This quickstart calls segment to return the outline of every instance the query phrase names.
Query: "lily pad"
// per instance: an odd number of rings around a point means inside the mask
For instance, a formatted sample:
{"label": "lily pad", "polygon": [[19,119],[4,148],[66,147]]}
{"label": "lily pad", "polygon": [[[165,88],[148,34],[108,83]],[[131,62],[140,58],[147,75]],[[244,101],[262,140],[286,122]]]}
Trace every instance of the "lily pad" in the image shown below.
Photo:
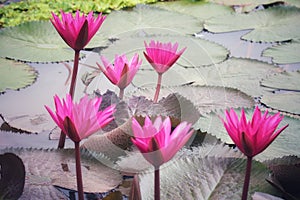
{"label": "lily pad", "polygon": [[266,9],[260,10],[246,14],[238,14],[236,13],[228,15],[219,16],[209,19],[205,22],[204,27],[208,30],[215,33],[236,31],[250,29],[254,29],[242,37],[242,39],[258,42],[269,42],[286,41],[294,39],[299,38],[300,32],[300,23],[299,19],[300,15],[300,9],[295,7],[283,6],[276,6]]}
{"label": "lily pad", "polygon": [[[240,199],[241,197],[244,174],[246,166],[245,159],[208,156],[204,157],[197,155],[195,156],[187,156],[174,160],[171,165],[167,163],[160,168],[160,175],[161,193],[162,199],[218,199],[222,198],[231,199]],[[265,181],[263,177],[267,177],[269,172],[265,166],[258,162],[253,162],[251,181],[249,191],[251,194],[257,191],[261,191],[270,193],[274,193],[274,189]],[[140,187],[143,200],[153,200],[153,181],[154,179],[152,170],[147,173],[143,173],[140,177]]]}
{"label": "lily pad", "polygon": [[158,35],[136,36],[120,35],[120,39],[116,41],[106,49],[100,52],[111,61],[115,56],[115,54],[127,54],[127,56],[132,57],[134,53],[138,53],[143,60],[143,64],[144,66],[148,63],[146,59],[144,59],[143,52],[145,49],[144,42],[148,43],[152,40],[163,42],[169,42],[173,43],[177,42],[180,50],[181,48],[188,47],[179,59],[178,59],[177,63],[182,66],[187,67],[195,68],[196,67],[210,65],[222,62],[228,57],[229,51],[224,47],[215,43],[204,40],[199,38],[183,36],[164,35],[156,36]]}
{"label": "lily pad", "polygon": [[260,100],[261,102],[262,103],[268,107],[285,112],[287,112],[293,114],[300,115],[300,106],[299,108],[300,100],[300,93],[298,92],[284,92],[282,93],[270,93],[263,95],[262,99]]}
{"label": "lily pad", "polygon": [[[289,124],[289,127],[282,132],[273,142],[267,149],[260,154],[254,157],[257,160],[264,160],[276,158],[284,156],[293,155],[300,156],[300,149],[299,145],[298,145],[300,141],[297,141],[299,137],[297,136],[300,130],[300,125],[299,120],[291,117],[285,116],[283,120],[280,124],[279,127]],[[198,121],[194,124],[194,129],[199,129],[203,132],[207,132],[215,136],[220,139],[224,142],[230,144],[234,144],[231,139],[226,130],[220,118],[225,116],[224,112],[214,112],[204,117],[200,117]],[[250,119],[254,110],[252,109],[245,109],[247,119]]]}
{"label": "lily pad", "polygon": [[72,60],[74,56],[74,52],[71,48],[67,46],[63,40],[59,35],[53,26],[50,21],[34,21],[30,22],[27,22],[17,26],[5,28],[0,31],[0,43],[1,47],[0,52],[0,56],[4,58],[8,58],[18,60],[32,62],[52,62],[67,61]]}
{"label": "lily pad", "polygon": [[227,6],[217,4],[213,3],[209,3],[204,1],[196,1],[183,0],[179,1],[173,1],[159,2],[153,5],[156,7],[162,8],[167,10],[174,11],[184,14],[193,16],[194,17],[203,22],[208,19],[215,16],[228,14],[233,12],[233,9]]}
{"label": "lily pad", "polygon": [[24,88],[34,83],[36,79],[37,75],[36,71],[31,67],[25,64],[5,59],[0,59],[0,93],[4,92],[8,89],[17,90],[21,88]]}
{"label": "lily pad", "polygon": [[[73,149],[59,150],[49,150],[27,149],[5,149],[0,152],[12,152],[19,156],[22,159],[25,166],[26,174],[26,180],[23,194],[20,199],[32,199],[33,195],[37,199],[67,199],[64,195],[54,188],[53,185],[63,187],[77,191],[75,165],[75,153]],[[81,154],[81,158],[84,192],[106,192],[118,186],[122,180],[121,174],[117,171],[109,168],[103,165],[86,152],[82,150]]]}
{"label": "lily pad", "polygon": [[261,85],[265,87],[272,88],[270,89],[284,90],[299,91],[300,93],[300,71],[293,72],[289,72],[285,71],[284,72],[276,74],[269,76],[261,81]]}
{"label": "lily pad", "polygon": [[221,86],[226,87],[235,88],[251,96],[256,97],[260,96],[266,92],[260,85],[260,80],[264,78],[269,75],[282,71],[281,69],[274,66],[266,63],[248,59],[242,59],[232,58],[226,61],[211,67],[202,68],[198,68],[198,73],[202,75],[200,76],[206,78],[197,84],[206,85]]}
{"label": "lily pad", "polygon": [[298,52],[300,52],[300,41],[293,41],[289,43],[285,43],[281,45],[277,45],[269,48],[263,51],[262,55],[266,57],[272,57],[272,61],[275,63],[282,64],[286,64],[299,63],[300,61],[300,57]]}
{"label": "lily pad", "polygon": [[175,35],[190,35],[195,33],[201,31],[203,27],[201,23],[195,18],[191,16],[169,11],[151,6],[147,5],[138,5],[131,10],[127,10],[114,11],[109,14],[98,32],[95,37],[100,39],[107,38],[118,38],[119,33],[126,33],[130,35],[141,34],[158,34],[167,33]]}
{"label": "lily pad", "polygon": [[[172,92],[177,93],[192,102],[198,111],[202,114],[208,113],[214,110],[225,109],[231,107],[251,107],[254,105],[254,101],[251,97],[246,94],[235,89],[223,87],[211,86],[203,86],[187,85],[185,86],[169,87],[165,87],[161,88],[160,95],[161,98],[166,96]],[[136,90],[133,94],[134,95],[146,96],[146,97],[151,99],[155,92],[155,88],[149,89]],[[189,110],[188,113],[192,114]]]}

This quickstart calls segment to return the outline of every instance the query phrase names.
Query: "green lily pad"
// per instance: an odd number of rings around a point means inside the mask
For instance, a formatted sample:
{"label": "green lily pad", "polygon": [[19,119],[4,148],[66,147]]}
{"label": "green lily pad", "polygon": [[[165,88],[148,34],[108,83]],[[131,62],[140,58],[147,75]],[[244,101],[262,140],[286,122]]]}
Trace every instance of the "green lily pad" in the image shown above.
{"label": "green lily pad", "polygon": [[[197,155],[192,156],[186,156],[172,160],[170,165],[168,162],[160,167],[160,179],[161,195],[161,199],[240,199],[241,197],[246,166],[245,159],[208,156],[204,157]],[[276,192],[269,183],[263,178],[268,176],[269,171],[263,164],[256,161],[253,161],[249,193],[253,194],[256,191],[260,191],[274,194]],[[154,181],[153,171],[149,171],[139,175],[142,199],[147,200],[153,200],[153,179]]]}
{"label": "green lily pad", "polygon": [[0,93],[4,92],[8,89],[17,90],[21,88],[24,88],[34,83],[36,79],[37,75],[36,71],[31,67],[25,64],[5,59],[0,59]]}
{"label": "green lily pad", "polygon": [[283,93],[270,93],[263,95],[262,99],[260,101],[268,107],[278,110],[286,112],[293,114],[300,115],[300,106],[299,108],[300,100],[300,93],[298,92],[285,92]]}
{"label": "green lily pad", "polygon": [[241,37],[243,39],[258,42],[268,42],[285,41],[297,38],[299,38],[300,32],[300,23],[299,19],[300,15],[300,9],[295,7],[281,6],[277,6],[266,9],[253,12],[246,14],[240,14],[236,13],[227,15],[219,16],[209,19],[205,22],[204,27],[208,30],[215,33],[237,31],[242,30],[253,29],[248,33]]}
{"label": "green lily pad", "polygon": [[202,81],[197,84],[205,85],[209,85],[220,86],[226,87],[235,88],[251,96],[256,97],[260,96],[266,92],[260,85],[260,80],[271,74],[282,71],[281,69],[269,64],[261,62],[255,60],[243,59],[232,58],[226,61],[219,64],[209,67],[202,68],[198,68],[198,74],[201,74]]}
{"label": "green lily pad", "polygon": [[116,41],[111,45],[100,53],[110,60],[114,59],[115,54],[127,54],[127,56],[132,57],[134,53],[138,53],[143,60],[143,65],[150,65],[144,57],[143,52],[145,49],[144,40],[147,44],[152,40],[163,42],[171,42],[173,45],[176,41],[180,47],[177,48],[181,49],[187,46],[187,48],[180,58],[178,59],[177,63],[185,67],[196,67],[210,65],[224,61],[229,55],[229,51],[224,47],[215,43],[211,42],[201,39],[193,37],[180,36],[168,35],[162,35],[158,36],[154,35],[142,36],[129,36],[125,33],[124,35],[122,34],[119,35],[119,40]]}
{"label": "green lily pad", "polygon": [[284,43],[284,44],[271,47],[263,51],[262,55],[266,57],[272,57],[272,60],[274,63],[283,64],[299,63],[300,61],[300,57],[298,52],[300,52],[300,42],[298,41],[293,41],[289,43]]}
{"label": "green lily pad", "polygon": [[156,7],[162,8],[167,10],[174,11],[178,12],[183,14],[190,15],[202,21],[203,22],[208,19],[215,16],[228,14],[233,12],[233,9],[227,6],[211,3],[210,3],[203,1],[196,1],[183,0],[179,1],[173,1],[159,2],[153,5]]}
{"label": "green lily pad", "polygon": [[[166,96],[173,92],[173,93],[177,93],[192,102],[197,109],[201,114],[208,113],[214,110],[227,109],[225,108],[233,107],[237,108],[242,107],[251,107],[255,104],[252,98],[246,94],[235,89],[223,87],[211,86],[201,86],[187,85],[185,86],[169,87],[165,87],[161,88],[160,95],[159,97],[161,98]],[[132,94],[135,95],[145,96],[148,98],[152,99],[156,90],[154,89],[145,89],[137,90]]]}
{"label": "green lily pad", "polygon": [[[147,5],[138,5],[131,10],[125,11],[127,10],[114,11],[109,14],[98,32],[95,36],[95,38],[99,38],[100,41],[104,38],[118,38],[118,34],[126,33],[129,35],[142,34],[140,35],[149,34],[161,35],[162,33],[166,33],[176,35],[190,35],[195,33],[201,31],[203,27],[201,23],[195,18],[191,16],[180,14],[181,13],[172,12]],[[96,42],[98,39],[95,39]]]}
{"label": "green lily pad", "polygon": [[31,22],[27,22],[20,25],[14,27],[10,27],[0,30],[0,56],[4,58],[8,58],[16,60],[26,61],[31,62],[52,62],[67,61],[72,60],[74,56],[74,52],[71,48],[67,46],[63,40],[59,35],[53,26],[50,21],[33,21]]}
{"label": "green lily pad", "polygon": [[276,74],[269,76],[265,79],[262,80],[261,83],[262,86],[274,89],[284,90],[299,91],[300,91],[300,71],[293,72],[289,72],[285,71],[284,72]]}
{"label": "green lily pad", "polygon": [[[282,157],[283,156],[293,155],[300,156],[299,136],[297,136],[300,130],[300,125],[299,120],[288,116],[285,116],[283,120],[280,124],[279,127],[289,124],[289,127],[284,130],[273,142],[267,149],[260,154],[254,157],[257,160],[264,160]],[[194,129],[199,129],[203,132],[207,132],[215,136],[220,139],[224,142],[230,144],[234,144],[225,129],[220,117],[225,118],[225,112],[214,112],[204,117],[200,117],[198,121],[194,125]],[[245,112],[248,120],[252,118],[253,109],[246,109]],[[235,110],[239,113],[240,113],[240,110]]]}

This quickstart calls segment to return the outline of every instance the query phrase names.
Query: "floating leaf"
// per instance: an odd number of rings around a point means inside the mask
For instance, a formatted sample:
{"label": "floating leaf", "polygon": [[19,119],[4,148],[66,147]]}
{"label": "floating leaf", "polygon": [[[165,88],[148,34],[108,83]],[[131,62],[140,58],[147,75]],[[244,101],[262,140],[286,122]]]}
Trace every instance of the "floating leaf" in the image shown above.
{"label": "floating leaf", "polygon": [[262,55],[266,57],[272,57],[272,61],[275,63],[282,64],[286,64],[299,63],[300,61],[299,53],[297,52],[300,52],[300,42],[298,41],[293,41],[289,43],[285,43],[281,45],[277,45],[266,49],[266,50],[263,51]]}
{"label": "floating leaf", "polygon": [[[160,98],[161,98],[166,96],[173,92],[177,93],[188,100],[192,102],[197,109],[201,114],[207,113],[213,110],[225,109],[231,107],[251,107],[255,104],[252,98],[246,94],[238,90],[230,88],[214,86],[205,86],[185,85],[187,86],[167,87],[161,87]],[[156,89],[152,89],[145,89],[137,90],[132,94],[137,95],[145,96],[151,99]],[[193,111],[189,109],[189,110],[185,112],[189,115],[192,115]],[[182,108],[184,112],[185,107]],[[169,103],[165,105],[170,105]]]}
{"label": "floating leaf", "polygon": [[[144,58],[143,51],[145,51],[145,47],[144,42],[148,43],[152,40],[158,41],[166,43],[167,42],[178,43],[180,49],[187,47],[187,48],[180,58],[178,59],[177,63],[185,67],[190,67],[194,68],[196,67],[210,65],[222,62],[228,57],[229,51],[224,47],[215,43],[204,40],[199,38],[183,36],[176,36],[168,34],[151,35],[141,36],[129,36],[125,33],[118,36],[119,40],[115,41],[114,43],[107,48],[101,51],[101,54],[111,60],[115,57],[115,54],[126,54],[132,57],[134,53],[138,53],[141,58]],[[143,59],[143,66],[148,65],[149,67],[148,69],[151,69],[148,63],[146,59]]]}
{"label": "floating leaf", "polygon": [[299,19],[300,15],[300,9],[295,7],[281,6],[277,6],[266,9],[253,12],[246,14],[234,14],[219,16],[209,19],[205,22],[204,27],[208,30],[215,33],[236,31],[250,29],[254,29],[248,33],[241,38],[257,42],[268,42],[285,41],[297,38],[299,38],[300,30],[300,23]]}
{"label": "floating leaf", "polygon": [[285,112],[287,112],[293,114],[300,115],[300,106],[299,108],[300,100],[300,93],[298,92],[285,92],[283,93],[271,93],[263,95],[263,96],[260,101],[262,103],[268,107],[271,108]]}
{"label": "floating leaf", "polygon": [[267,77],[261,81],[261,85],[265,87],[267,87],[273,89],[283,90],[300,91],[300,71],[293,72],[289,72],[285,71],[284,72],[272,75]]}
{"label": "floating leaf", "polygon": [[101,31],[98,32],[95,37],[104,38],[118,38],[118,35],[125,32],[130,35],[139,34],[156,34],[161,35],[163,32],[175,35],[182,35],[193,34],[202,30],[202,24],[195,18],[190,16],[164,10],[146,5],[138,5],[131,10],[127,11],[123,10],[119,11],[114,11],[109,14],[101,27]]}
{"label": "floating leaf", "polygon": [[261,62],[255,60],[243,59],[231,58],[231,59],[211,67],[202,68],[198,68],[198,73],[201,74],[202,81],[198,84],[205,85],[211,85],[235,88],[245,93],[254,97],[261,96],[265,91],[260,85],[260,80],[271,74],[282,71],[281,69],[269,64]]}
{"label": "floating leaf", "polygon": [[32,62],[52,62],[65,61],[72,60],[74,56],[74,51],[66,45],[53,26],[50,21],[34,21],[32,22],[27,22],[18,26],[5,28],[0,31],[0,46],[1,44],[0,55],[2,57],[6,57],[12,59],[25,61]]}
{"label": "floating leaf", "polygon": [[[218,199],[222,198],[231,199],[240,199],[241,197],[245,168],[246,166],[245,159],[208,156],[202,156],[201,154],[194,156],[184,156],[180,158],[172,160],[172,164],[168,163],[161,166],[160,171],[160,179],[162,199]],[[249,191],[251,194],[255,191],[274,192],[272,187],[263,178],[268,176],[268,171],[264,165],[258,162],[253,162],[251,181]],[[140,186],[142,197],[142,199],[147,200],[153,199],[153,187],[148,187],[153,185],[153,171],[140,175]]]}
{"label": "floating leaf", "polygon": [[0,199],[19,199],[23,192],[25,181],[25,169],[24,165],[22,161],[19,157],[12,153],[6,153],[2,155],[0,155],[1,176],[0,183]]}
{"label": "floating leaf", "polygon": [[[77,191],[76,181],[75,158],[75,153],[73,149],[59,150],[48,150],[26,149],[5,149],[0,152],[12,152],[19,156],[23,160],[26,171],[26,178],[24,190],[21,199],[32,199],[33,195],[37,199],[65,199],[65,197],[52,186],[56,185]],[[103,165],[87,152],[83,151],[81,153],[81,163],[83,174],[84,192],[106,192],[114,188],[122,181],[122,177],[119,172],[116,171]]]}
{"label": "floating leaf", "polygon": [[183,0],[179,1],[173,1],[159,2],[155,4],[154,5],[154,6],[162,8],[168,10],[177,12],[195,17],[203,22],[208,19],[215,16],[228,14],[233,12],[233,9],[227,6],[204,2],[205,1],[194,1]]}
{"label": "floating leaf", "polygon": [[[300,146],[298,145],[300,141],[296,141],[299,137],[297,136],[300,130],[300,124],[298,119],[292,118],[285,115],[283,121],[280,123],[279,128],[289,123],[289,127],[282,132],[272,143],[267,149],[260,154],[254,157],[257,160],[263,160],[275,158],[284,156],[293,155],[300,156]],[[198,121],[194,125],[194,129],[199,129],[203,132],[207,132],[215,136],[220,139],[224,142],[230,144],[234,144],[230,137],[226,131],[220,117],[225,117],[225,111],[220,112],[212,113],[204,117],[200,117]],[[253,109],[245,109],[246,116],[248,120],[252,118]]]}
{"label": "floating leaf", "polygon": [[[8,89],[18,90],[18,89],[26,87],[30,85],[35,81],[37,74],[35,70],[31,67],[25,64],[16,62],[10,60],[2,59],[0,57],[0,93],[6,92],[4,91]],[[1,51],[2,47],[0,50]]]}

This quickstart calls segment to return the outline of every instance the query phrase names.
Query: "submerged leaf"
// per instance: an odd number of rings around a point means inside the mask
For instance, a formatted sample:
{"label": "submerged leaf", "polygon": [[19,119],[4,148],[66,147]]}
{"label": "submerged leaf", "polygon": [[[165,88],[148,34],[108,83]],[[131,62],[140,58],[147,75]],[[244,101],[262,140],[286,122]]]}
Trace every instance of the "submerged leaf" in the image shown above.
{"label": "submerged leaf", "polygon": [[18,26],[5,28],[0,31],[0,57],[6,57],[12,59],[25,61],[32,62],[55,62],[72,60],[74,56],[74,51],[69,48],[60,37],[53,26],[49,21],[35,21],[31,22],[27,22]]}
{"label": "submerged leaf", "polygon": [[238,14],[236,13],[228,15],[219,16],[209,19],[205,22],[204,27],[208,30],[215,33],[237,31],[241,30],[254,29],[242,37],[242,39],[258,42],[266,42],[287,41],[292,39],[299,38],[300,30],[300,23],[299,19],[300,15],[300,9],[295,7],[283,6],[277,6],[245,14]]}
{"label": "submerged leaf", "polygon": [[[0,93],[4,92],[8,89],[17,90],[21,88],[24,88],[34,83],[36,79],[37,75],[36,71],[31,67],[25,64],[16,62],[9,60],[0,58]],[[0,48],[0,52],[1,50],[3,48]]]}

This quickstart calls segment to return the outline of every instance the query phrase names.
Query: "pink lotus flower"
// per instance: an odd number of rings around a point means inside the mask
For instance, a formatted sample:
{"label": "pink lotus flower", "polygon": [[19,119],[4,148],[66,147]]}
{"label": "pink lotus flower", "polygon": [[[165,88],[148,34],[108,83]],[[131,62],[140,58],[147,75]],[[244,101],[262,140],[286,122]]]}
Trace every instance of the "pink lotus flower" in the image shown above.
{"label": "pink lotus flower", "polygon": [[101,105],[102,98],[97,98],[91,99],[87,96],[82,97],[78,103],[73,103],[71,96],[68,94],[65,99],[60,100],[60,98],[56,95],[54,98],[56,110],[54,113],[49,107],[45,106],[47,110],[55,122],[63,132],[65,134],[74,142],[79,142],[83,139],[91,135],[106,125],[113,120],[113,114],[115,110],[115,106],[110,106],[103,110],[104,111],[99,111],[100,103]]}
{"label": "pink lotus flower", "polygon": [[229,135],[233,141],[242,152],[248,157],[253,157],[258,154],[265,150],[272,142],[288,125],[288,124],[282,127],[276,131],[277,127],[284,117],[278,113],[274,115],[269,115],[267,110],[263,115],[258,107],[256,107],[251,121],[247,121],[244,110],[243,108],[242,111],[240,121],[237,115],[233,109],[230,109],[230,112],[226,111],[226,118],[227,122],[223,119],[222,119],[225,127]]}
{"label": "pink lotus flower", "polygon": [[79,11],[77,11],[75,17],[72,16],[72,13],[66,13],[62,11],[61,12],[62,17],[61,21],[60,18],[52,12],[53,19],[50,19],[52,23],[60,35],[67,44],[73,49],[78,51],[83,49],[88,43],[98,30],[102,24],[106,17],[107,16],[102,16],[102,13],[99,14],[97,18],[93,18],[93,14],[92,10],[86,17],[83,13],[81,16]]}
{"label": "pink lotus flower", "polygon": [[191,124],[184,122],[180,123],[174,130],[171,134],[171,122],[168,116],[163,122],[161,117],[156,118],[153,124],[151,120],[147,116],[145,119],[144,125],[142,128],[135,118],[132,119],[132,128],[135,138],[132,139],[132,141],[137,147],[141,152],[147,161],[151,163],[156,169],[161,165],[169,161],[186,143],[193,134],[193,130],[190,130]]}
{"label": "pink lotus flower", "polygon": [[142,60],[139,61],[139,57],[136,53],[131,60],[129,63],[125,55],[120,55],[122,56],[116,55],[115,57],[114,64],[110,64],[107,59],[103,56],[101,58],[104,67],[102,66],[98,63],[97,64],[100,69],[111,82],[115,85],[117,85],[120,89],[124,89],[125,88],[130,84],[139,68],[142,63]]}
{"label": "pink lotus flower", "polygon": [[178,46],[178,42],[173,45],[169,42],[170,43],[164,43],[157,41],[156,43],[154,40],[150,40],[149,47],[145,41],[144,43],[146,48],[146,52],[144,52],[145,57],[152,66],[157,72],[157,73],[161,74],[165,72],[175,63],[185,50],[187,48],[184,48],[178,52],[177,53]]}

